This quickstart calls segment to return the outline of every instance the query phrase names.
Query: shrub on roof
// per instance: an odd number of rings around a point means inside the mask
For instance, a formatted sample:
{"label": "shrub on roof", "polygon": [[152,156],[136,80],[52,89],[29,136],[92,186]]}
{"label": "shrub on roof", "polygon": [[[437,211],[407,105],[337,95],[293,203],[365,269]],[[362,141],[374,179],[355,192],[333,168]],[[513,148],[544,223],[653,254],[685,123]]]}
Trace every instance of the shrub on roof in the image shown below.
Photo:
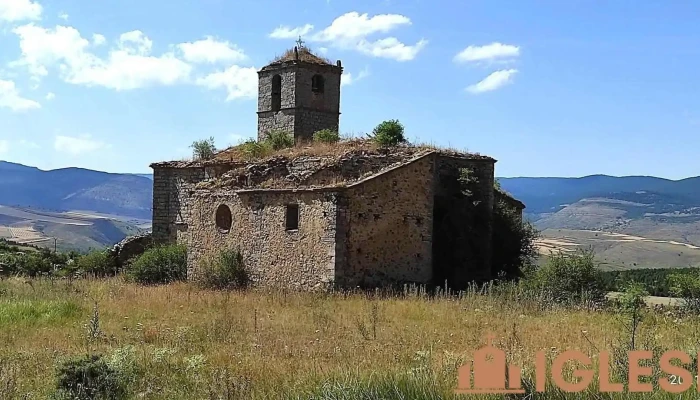
{"label": "shrub on roof", "polygon": [[328,143],[336,143],[340,140],[340,136],[338,132],[328,129],[324,129],[318,131],[314,133],[313,138],[313,142]]}
{"label": "shrub on roof", "polygon": [[209,160],[213,158],[216,151],[213,137],[208,138],[210,139],[194,141],[190,147],[193,149],[193,156],[195,160]]}
{"label": "shrub on roof", "polygon": [[381,123],[375,127],[370,137],[379,145],[383,147],[395,146],[401,143],[407,142],[404,136],[404,126],[397,120],[388,120]]}
{"label": "shrub on roof", "polygon": [[249,139],[241,145],[241,149],[245,156],[250,159],[259,158],[263,157],[271,153],[272,149],[267,141],[260,142],[254,139]]}
{"label": "shrub on roof", "polygon": [[269,132],[265,141],[274,150],[280,150],[285,148],[289,148],[294,146],[294,139],[292,135],[285,131],[275,130]]}

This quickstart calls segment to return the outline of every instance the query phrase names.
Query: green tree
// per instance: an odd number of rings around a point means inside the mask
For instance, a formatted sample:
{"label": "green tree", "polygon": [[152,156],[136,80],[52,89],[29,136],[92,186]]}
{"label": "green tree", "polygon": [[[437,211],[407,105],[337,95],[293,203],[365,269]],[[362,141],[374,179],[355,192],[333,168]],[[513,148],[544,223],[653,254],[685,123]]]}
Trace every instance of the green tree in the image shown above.
{"label": "green tree", "polygon": [[193,155],[194,159],[199,160],[207,160],[212,159],[216,151],[213,137],[210,137],[209,139],[194,141],[190,147],[193,149]]}
{"label": "green tree", "polygon": [[378,144],[384,147],[395,146],[401,143],[407,142],[404,136],[404,126],[397,120],[388,120],[382,122],[375,127],[370,137]]}

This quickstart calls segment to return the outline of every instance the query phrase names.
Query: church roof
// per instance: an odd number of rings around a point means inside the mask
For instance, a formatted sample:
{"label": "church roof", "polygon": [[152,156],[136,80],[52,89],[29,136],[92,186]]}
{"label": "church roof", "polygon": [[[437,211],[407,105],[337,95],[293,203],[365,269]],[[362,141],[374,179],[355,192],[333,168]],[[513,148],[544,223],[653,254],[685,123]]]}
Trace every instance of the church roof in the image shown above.
{"label": "church roof", "polygon": [[[307,63],[321,65],[328,65],[332,66],[336,65],[330,60],[322,57],[313,53],[311,50],[304,46],[300,47],[301,48],[296,47],[286,50],[282,55],[277,57],[265,67],[263,69],[297,61]],[[296,57],[298,52],[298,58]]]}

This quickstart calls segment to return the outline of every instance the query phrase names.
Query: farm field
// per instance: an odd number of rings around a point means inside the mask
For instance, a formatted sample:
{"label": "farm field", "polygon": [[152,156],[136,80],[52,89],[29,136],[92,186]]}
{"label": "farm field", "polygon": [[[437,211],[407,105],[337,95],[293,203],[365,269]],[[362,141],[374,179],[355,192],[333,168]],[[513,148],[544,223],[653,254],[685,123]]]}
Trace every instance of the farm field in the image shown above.
{"label": "farm field", "polygon": [[[532,365],[536,351],[547,350],[552,356],[571,348],[590,353],[611,349],[628,339],[623,322],[614,312],[567,309],[543,309],[540,303],[494,293],[466,293],[460,297],[428,298],[415,291],[400,297],[382,298],[359,294],[314,294],[272,290],[239,292],[207,291],[185,283],[151,287],[137,286],[116,278],[107,280],[33,281],[31,287],[21,279],[0,280],[0,379],[7,383],[0,386],[0,398],[48,399],[55,386],[54,373],[57,364],[68,357],[99,353],[133,372],[133,398],[156,399],[385,399],[457,399],[469,397],[453,395],[457,370],[484,341],[485,334],[494,333],[494,344],[508,353],[509,361],[524,366]],[[696,318],[685,319],[662,313],[651,313],[639,327],[640,346],[697,352],[700,335]],[[587,398],[594,395],[555,393],[550,398]],[[664,398],[696,398],[693,389],[686,396],[670,395]],[[627,394],[612,398],[649,398]]]}
{"label": "farm field", "polygon": [[700,246],[675,240],[652,239],[637,235],[589,230],[561,229],[544,229],[542,233],[542,237],[537,244],[540,254],[547,255],[551,251],[574,252],[578,248],[591,248],[595,251],[597,260],[601,263],[601,268],[605,270],[615,270],[641,268],[666,268],[700,266]]}
{"label": "farm field", "polygon": [[150,229],[150,221],[131,217],[125,217],[81,211],[57,212],[42,209],[13,207],[0,205],[0,238],[6,238],[20,244],[31,244],[41,246],[54,247],[54,237],[57,241],[57,247],[62,250],[79,250],[84,251],[101,248],[112,245],[128,235],[139,233],[146,229]]}

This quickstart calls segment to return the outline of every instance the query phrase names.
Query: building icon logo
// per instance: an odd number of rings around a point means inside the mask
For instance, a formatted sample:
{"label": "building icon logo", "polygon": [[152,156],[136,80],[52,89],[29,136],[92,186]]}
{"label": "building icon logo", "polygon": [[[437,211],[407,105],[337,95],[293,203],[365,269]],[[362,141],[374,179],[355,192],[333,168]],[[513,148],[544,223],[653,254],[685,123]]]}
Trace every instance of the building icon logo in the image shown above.
{"label": "building icon logo", "polygon": [[521,386],[521,368],[515,365],[506,365],[506,355],[504,351],[492,345],[494,337],[489,335],[487,345],[474,352],[473,359],[473,364],[468,362],[459,368],[458,373],[458,383],[455,393],[460,394],[521,394],[526,392]]}

